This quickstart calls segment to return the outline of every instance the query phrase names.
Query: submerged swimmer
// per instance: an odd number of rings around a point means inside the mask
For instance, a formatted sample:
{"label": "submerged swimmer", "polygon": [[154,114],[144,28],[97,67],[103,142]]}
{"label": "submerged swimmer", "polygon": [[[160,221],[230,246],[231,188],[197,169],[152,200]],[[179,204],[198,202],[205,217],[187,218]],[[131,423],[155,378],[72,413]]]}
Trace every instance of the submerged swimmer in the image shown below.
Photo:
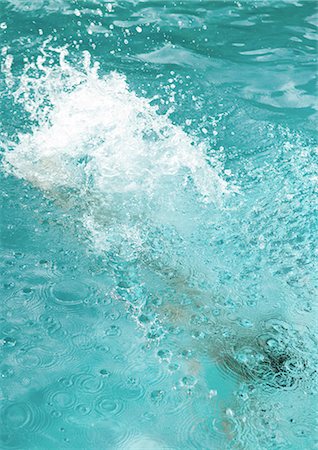
{"label": "submerged swimmer", "polygon": [[[84,75],[76,71],[77,85],[57,98],[50,98],[51,110],[29,134],[20,135],[18,144],[4,155],[4,166],[8,172],[31,183],[64,209],[71,209],[83,226],[96,251],[116,253],[121,260],[134,261],[143,269],[144,283],[151,292],[157,292],[160,282],[176,293],[173,304],[165,303],[159,316],[167,315],[175,323],[191,323],[194,303],[206,319],[199,323],[199,330],[206,333],[204,340],[211,349],[210,355],[229,371],[246,380],[255,380],[279,388],[287,388],[296,384],[303,378],[308,366],[306,358],[300,356],[298,337],[283,329],[268,327],[266,339],[261,336],[265,329],[260,320],[251,330],[236,326],[227,316],[214,316],[213,311],[219,298],[210,294],[216,277],[209,268],[214,261],[222,266],[222,256],[209,254],[205,239],[209,231],[209,224],[217,224],[223,197],[227,192],[226,182],[212,169],[211,162],[204,155],[204,148],[197,144],[178,127],[173,125],[166,116],[159,116],[149,102],[130,92],[123,77],[113,74],[101,80],[94,71]],[[192,304],[187,314],[186,302],[175,302],[178,295]],[[54,85],[54,72],[46,83]],[[65,67],[73,77],[72,69]],[[230,330],[229,337],[223,330]],[[55,94],[54,88],[48,95]]]}

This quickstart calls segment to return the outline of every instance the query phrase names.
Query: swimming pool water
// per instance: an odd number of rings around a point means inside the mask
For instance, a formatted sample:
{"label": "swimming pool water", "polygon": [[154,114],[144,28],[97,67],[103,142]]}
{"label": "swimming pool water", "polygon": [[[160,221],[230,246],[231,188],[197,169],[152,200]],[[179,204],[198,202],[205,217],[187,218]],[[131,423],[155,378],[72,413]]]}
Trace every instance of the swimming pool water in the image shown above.
{"label": "swimming pool water", "polygon": [[203,1],[117,0],[103,2],[95,0],[0,0],[1,231],[0,376],[0,449],[129,449],[133,450],[196,449],[309,449],[317,447],[317,247],[317,104],[316,93],[317,53],[317,12],[314,0]]}

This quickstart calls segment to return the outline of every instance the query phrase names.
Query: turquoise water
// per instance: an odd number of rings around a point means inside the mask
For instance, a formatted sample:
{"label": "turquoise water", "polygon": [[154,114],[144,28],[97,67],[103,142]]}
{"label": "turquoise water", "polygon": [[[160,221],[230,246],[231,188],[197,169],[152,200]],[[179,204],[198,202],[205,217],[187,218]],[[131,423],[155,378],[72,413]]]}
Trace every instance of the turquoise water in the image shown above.
{"label": "turquoise water", "polygon": [[316,83],[317,61],[317,3],[307,0],[202,1],[90,0],[0,0],[0,134],[1,164],[0,449],[170,450],[197,449],[317,449],[317,245],[317,112]]}

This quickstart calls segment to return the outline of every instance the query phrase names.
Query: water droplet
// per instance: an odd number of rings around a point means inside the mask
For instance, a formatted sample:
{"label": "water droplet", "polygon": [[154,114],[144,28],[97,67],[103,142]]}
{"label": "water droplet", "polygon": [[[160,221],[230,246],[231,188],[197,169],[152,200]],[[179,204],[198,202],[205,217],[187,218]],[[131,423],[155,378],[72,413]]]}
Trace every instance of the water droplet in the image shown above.
{"label": "water droplet", "polygon": [[119,327],[115,325],[113,325],[106,330],[106,335],[109,336],[119,336],[121,335],[121,331]]}
{"label": "water droplet", "polygon": [[10,337],[6,337],[2,339],[0,339],[0,347],[1,345],[8,348],[10,348],[15,347],[16,343],[16,340],[14,338]]}
{"label": "water droplet", "polygon": [[26,288],[23,288],[23,293],[28,294],[32,292],[32,289],[28,287],[24,287]]}
{"label": "water droplet", "polygon": [[161,349],[163,350],[159,350],[157,354],[161,360],[168,361],[170,361],[172,355],[170,350],[165,350]]}
{"label": "water droplet", "polygon": [[184,386],[189,388],[190,387],[194,387],[197,382],[196,378],[192,376],[186,376],[182,378],[181,383]]}
{"label": "water droplet", "polygon": [[150,395],[152,401],[157,404],[161,403],[165,396],[165,391],[161,390],[154,390],[153,392],[152,390],[151,397]]}
{"label": "water droplet", "polygon": [[217,390],[210,390],[208,396],[210,399],[216,396],[217,396]]}
{"label": "water droplet", "polygon": [[88,415],[91,411],[90,407],[86,405],[82,404],[78,404],[80,405],[77,405],[75,409],[79,414],[84,415]]}

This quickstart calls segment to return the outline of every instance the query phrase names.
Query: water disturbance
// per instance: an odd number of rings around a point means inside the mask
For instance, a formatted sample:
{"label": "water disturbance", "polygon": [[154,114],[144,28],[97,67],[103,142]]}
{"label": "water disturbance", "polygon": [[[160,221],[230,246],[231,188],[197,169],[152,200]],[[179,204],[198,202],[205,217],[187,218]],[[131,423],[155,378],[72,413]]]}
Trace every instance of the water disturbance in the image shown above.
{"label": "water disturbance", "polygon": [[0,448],[25,450],[76,449],[90,450],[273,449],[314,449],[317,445],[317,197],[317,14],[315,1],[306,0],[176,0],[100,0],[0,0],[0,136],[1,178],[0,283]]}

